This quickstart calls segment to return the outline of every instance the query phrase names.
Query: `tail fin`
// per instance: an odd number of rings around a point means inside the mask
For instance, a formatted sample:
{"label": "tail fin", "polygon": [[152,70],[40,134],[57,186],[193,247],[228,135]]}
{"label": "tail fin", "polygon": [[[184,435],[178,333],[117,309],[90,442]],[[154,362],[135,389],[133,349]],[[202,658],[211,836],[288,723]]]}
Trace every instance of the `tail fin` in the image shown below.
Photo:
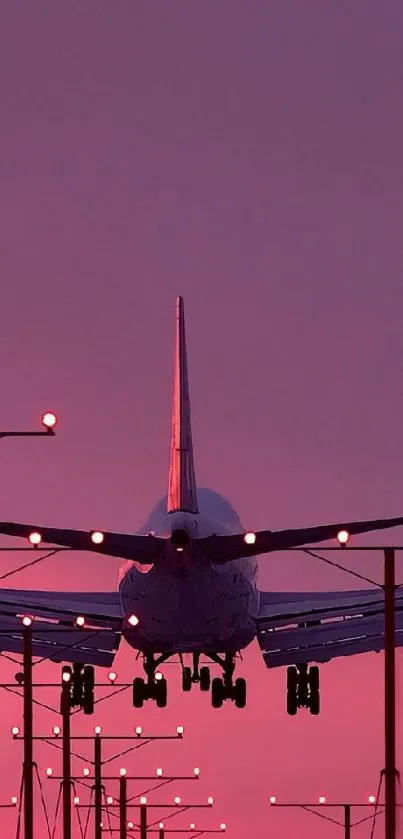
{"label": "tail fin", "polygon": [[175,358],[171,450],[168,491],[168,501],[167,512],[181,511],[197,512],[197,499],[193,455],[193,448],[191,427],[190,404],[187,365],[183,297],[178,297],[176,303]]}

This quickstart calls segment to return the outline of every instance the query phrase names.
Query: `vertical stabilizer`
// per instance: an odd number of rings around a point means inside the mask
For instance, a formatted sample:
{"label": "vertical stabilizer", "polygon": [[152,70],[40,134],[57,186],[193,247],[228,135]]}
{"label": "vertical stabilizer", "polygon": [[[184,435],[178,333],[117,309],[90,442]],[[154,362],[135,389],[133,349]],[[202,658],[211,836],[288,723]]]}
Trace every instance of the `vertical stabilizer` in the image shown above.
{"label": "vertical stabilizer", "polygon": [[175,346],[175,357],[172,426],[172,433],[167,512],[180,511],[197,512],[197,499],[193,455],[188,377],[186,348],[183,297],[178,297],[176,303]]}

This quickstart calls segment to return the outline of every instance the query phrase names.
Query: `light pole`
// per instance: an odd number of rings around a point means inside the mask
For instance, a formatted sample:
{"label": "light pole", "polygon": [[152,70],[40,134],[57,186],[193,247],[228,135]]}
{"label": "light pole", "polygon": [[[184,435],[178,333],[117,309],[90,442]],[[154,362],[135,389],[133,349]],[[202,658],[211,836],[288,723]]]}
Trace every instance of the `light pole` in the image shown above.
{"label": "light pole", "polygon": [[0,432],[0,438],[17,437],[26,437],[49,436],[55,436],[55,427],[57,423],[57,416],[52,412],[46,412],[42,415],[41,422],[44,430],[40,431],[6,431]]}
{"label": "light pole", "polygon": [[[384,808],[384,804],[379,804],[375,796],[369,796],[367,803],[338,803],[328,802],[325,796],[320,796],[316,803],[278,802],[276,796],[271,796],[268,801],[272,807],[301,809],[344,828],[344,839],[351,839],[352,828],[357,826],[370,819],[372,819],[379,815],[384,809],[378,810],[378,807]],[[366,816],[353,823],[352,820],[352,812],[353,808],[371,808],[373,812],[370,816]],[[344,817],[342,822],[328,815],[324,815],[321,811],[330,809],[342,809]]]}

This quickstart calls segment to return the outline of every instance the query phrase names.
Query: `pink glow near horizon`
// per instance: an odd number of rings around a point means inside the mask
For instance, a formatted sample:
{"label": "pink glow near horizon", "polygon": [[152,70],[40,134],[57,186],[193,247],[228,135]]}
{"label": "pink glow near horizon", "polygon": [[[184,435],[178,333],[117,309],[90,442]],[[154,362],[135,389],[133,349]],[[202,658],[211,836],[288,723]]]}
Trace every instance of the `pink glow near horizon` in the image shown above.
{"label": "pink glow near horizon", "polygon": [[[25,428],[50,407],[59,417],[55,438],[1,441],[2,520],[130,532],[140,526],[167,487],[172,383],[174,298],[184,295],[197,481],[229,497],[247,528],[298,526],[342,519],[396,515],[402,512],[402,287],[403,135],[401,35],[403,19],[401,3],[329,4],[314,0],[298,4],[203,0],[149,4],[97,2],[75,4],[21,1],[2,8],[1,137],[1,288],[2,428]],[[74,720],[75,731],[91,731],[97,723],[110,733],[125,733],[139,724],[147,731],[165,733],[185,724],[184,742],[155,744],[126,766],[175,773],[200,765],[200,781],[171,791],[185,797],[216,797],[209,825],[227,824],[227,836],[238,839],[265,834],[302,839],[333,839],[335,828],[300,812],[270,809],[269,794],[283,800],[368,800],[382,770],[382,656],[370,655],[333,662],[322,668],[322,716],[286,718],[283,671],[266,672],[258,647],[253,644],[238,667],[249,683],[249,703],[244,713],[230,706],[216,712],[201,692],[182,695],[178,670],[169,667],[169,707],[134,712],[128,694],[100,706],[92,720]],[[3,585],[56,589],[114,589],[120,562],[107,557],[59,555]],[[260,560],[260,587],[287,590],[356,587],[357,583],[301,554],[286,554]],[[1,804],[18,792],[21,746],[10,734],[12,725],[21,725],[21,706],[11,693],[2,692]],[[134,676],[133,654],[123,644],[115,663],[116,685]],[[40,745],[36,753],[43,778],[47,767],[60,768],[58,754]],[[381,574],[381,563],[371,554],[354,559],[355,567],[368,575]],[[37,733],[50,732],[57,719],[40,707],[35,723]],[[44,664],[42,678],[60,681],[59,668]],[[0,558],[2,574],[20,561],[4,552]],[[2,678],[13,679],[17,666],[4,660]],[[402,755],[402,721],[398,699],[398,760]],[[398,697],[403,693],[401,657],[398,652]],[[42,702],[57,705],[59,699],[44,689]],[[15,811],[4,811],[4,825],[15,825]],[[56,796],[56,782],[46,778],[44,787]]]}

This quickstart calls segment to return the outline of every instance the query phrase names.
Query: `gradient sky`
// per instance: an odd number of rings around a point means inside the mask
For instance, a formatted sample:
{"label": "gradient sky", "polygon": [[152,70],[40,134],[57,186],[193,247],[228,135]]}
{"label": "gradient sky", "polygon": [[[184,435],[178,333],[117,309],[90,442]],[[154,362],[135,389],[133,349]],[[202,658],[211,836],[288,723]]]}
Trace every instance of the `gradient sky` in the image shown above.
{"label": "gradient sky", "polygon": [[[166,488],[170,429],[174,297],[185,297],[197,479],[230,498],[247,527],[281,527],[402,513],[403,99],[403,12],[400,0],[353,2],[234,0],[89,1],[1,0],[0,5],[0,207],[2,427],[33,427],[43,409],[55,409],[61,417],[56,440],[10,440],[1,442],[2,519],[89,528],[136,530]],[[161,763],[172,771],[200,765],[204,775],[193,795],[216,794],[217,810],[209,825],[227,820],[231,839],[255,837],[331,839],[340,835],[334,826],[297,812],[269,811],[266,798],[274,791],[283,800],[307,800],[326,791],[331,798],[362,800],[376,788],[382,765],[382,656],[369,655],[324,665],[322,672],[322,713],[319,719],[285,716],[284,671],[266,672],[257,645],[250,647],[239,670],[249,679],[249,708],[213,711],[205,694],[181,695],[179,671],[170,668],[170,707],[133,713],[129,695],[101,707],[94,721],[122,734],[140,720],[147,730],[166,731],[184,721],[188,735],[182,746],[158,747],[140,765],[146,771]],[[84,555],[57,558],[11,580],[14,587],[112,588],[117,584],[118,560]],[[298,554],[260,559],[260,584],[267,589],[355,587],[354,581]],[[1,789],[6,799],[18,788],[19,746],[10,742],[9,727],[22,716],[19,702],[5,693],[1,707]],[[121,648],[116,666],[120,678],[133,678],[132,652]],[[381,572],[381,564],[368,554],[354,561],[363,572]],[[40,712],[36,730],[48,731],[54,719]],[[56,758],[42,749],[37,754],[41,770]],[[0,562],[3,572],[20,561],[3,553]],[[398,700],[399,760],[403,750],[401,704]],[[59,668],[47,665],[41,677],[59,680]],[[398,692],[402,696],[403,676],[398,656]],[[3,663],[4,680],[16,670]]]}

